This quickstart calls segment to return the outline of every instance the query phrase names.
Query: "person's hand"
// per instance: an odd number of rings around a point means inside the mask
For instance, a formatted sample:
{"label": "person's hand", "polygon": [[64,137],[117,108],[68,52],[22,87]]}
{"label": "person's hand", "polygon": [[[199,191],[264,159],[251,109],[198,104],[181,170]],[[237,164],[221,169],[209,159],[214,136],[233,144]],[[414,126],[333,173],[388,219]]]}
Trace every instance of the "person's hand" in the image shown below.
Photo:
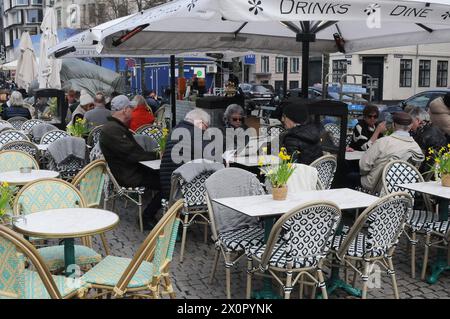
{"label": "person's hand", "polygon": [[352,152],[355,150],[352,148],[347,146],[346,148],[346,152]]}
{"label": "person's hand", "polygon": [[383,133],[387,131],[386,122],[387,121],[384,121],[378,124],[376,129],[379,133]]}

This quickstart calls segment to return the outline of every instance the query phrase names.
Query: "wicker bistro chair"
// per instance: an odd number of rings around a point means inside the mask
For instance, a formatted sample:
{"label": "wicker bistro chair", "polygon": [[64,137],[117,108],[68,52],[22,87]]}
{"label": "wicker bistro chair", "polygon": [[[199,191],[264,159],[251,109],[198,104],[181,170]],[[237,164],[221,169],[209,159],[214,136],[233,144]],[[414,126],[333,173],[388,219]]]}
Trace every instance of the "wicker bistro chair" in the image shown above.
{"label": "wicker bistro chair", "polygon": [[144,241],[132,259],[128,258],[108,256],[86,273],[81,279],[85,282],[90,283],[94,289],[100,290],[96,297],[112,294],[116,297],[126,297],[130,296],[139,297],[149,297],[158,298],[164,294],[168,294],[171,298],[175,298],[175,296],[169,275],[169,271],[180,221],[179,216],[183,206],[183,200],[178,200],[163,216]]}
{"label": "wicker bistro chair", "polygon": [[[212,235],[211,237],[215,244],[216,249],[210,283],[212,283],[220,256],[220,253],[223,256],[226,275],[226,290],[227,298],[231,300],[231,268],[238,263],[241,258],[245,255],[245,250],[249,247],[263,244],[264,235],[264,231],[257,220],[236,212],[222,209],[221,205],[212,202],[212,199],[219,198],[258,195],[264,194],[264,191],[257,178],[249,172],[238,168],[225,168],[215,173],[208,178],[205,183],[207,203]],[[223,231],[219,228],[221,219],[223,221],[224,216],[235,220],[235,224],[232,230],[224,229]]]}
{"label": "wicker bistro chair", "polygon": [[71,155],[64,160],[58,164],[47,151],[48,164],[47,165],[48,169],[53,170],[59,172],[61,178],[70,182],[84,167],[86,163],[86,160],[78,158],[78,157]]}
{"label": "wicker bistro chair", "polygon": [[[15,199],[13,208],[15,216],[31,214],[31,213],[52,209],[59,209],[81,207],[86,207],[85,201],[81,193],[72,185],[60,179],[41,179],[34,182],[29,183],[22,188],[18,193]],[[64,268],[64,245],[52,246],[37,249],[50,270],[55,271]],[[100,261],[102,257],[90,247],[91,243],[90,238],[83,238],[82,242],[87,245],[75,245],[75,261],[77,265],[82,266],[92,265]],[[33,240],[39,240],[34,237]]]}
{"label": "wicker bistro chair", "polygon": [[48,132],[43,135],[40,141],[40,144],[46,144],[44,145],[50,144],[55,141],[61,138],[69,136],[70,135],[66,132],[61,130],[53,130]]}
{"label": "wicker bistro chair", "polygon": [[26,141],[12,141],[0,147],[0,151],[9,150],[21,151],[26,153],[30,155],[37,160],[38,160],[39,154],[39,150],[37,146],[33,143]]}
{"label": "wicker bistro chair", "polygon": [[7,120],[7,122],[11,124],[16,130],[21,130],[22,125],[26,122],[28,121],[28,119],[24,117],[18,116],[14,117],[13,117]]}
{"label": "wicker bistro chair", "polygon": [[141,232],[144,232],[143,225],[143,202],[142,198],[146,190],[146,187],[124,187],[120,185],[115,178],[110,170],[109,166],[107,166],[107,175],[109,179],[107,190],[105,193],[104,205],[104,209],[107,209],[108,202],[111,200],[113,201],[112,210],[114,210],[115,202],[116,197],[122,197],[122,196],[136,204],[138,208],[138,213],[139,227]]}
{"label": "wicker bistro chair", "polygon": [[136,130],[136,134],[146,135],[151,137],[156,140],[160,139],[162,136],[163,135],[161,126],[153,125],[143,125]]}
{"label": "wicker bistro chair", "polygon": [[[355,279],[357,274],[363,279],[362,298],[365,299],[367,295],[368,283],[369,277],[375,264],[381,265],[391,277],[395,298],[399,298],[394,267],[392,262],[392,258],[397,244],[401,235],[410,210],[412,209],[412,198],[408,193],[400,192],[396,192],[381,198],[365,210],[358,218],[347,234],[340,235],[335,237],[333,245],[333,251],[336,255],[338,259],[342,261],[346,267],[352,268],[355,272]],[[368,227],[365,232],[362,227]]]}
{"label": "wicker bistro chair", "polygon": [[[449,250],[450,234],[450,221],[449,220],[445,221],[436,221],[425,226],[424,228],[426,232],[424,254],[422,270],[421,275],[421,279],[425,280],[428,264],[429,255],[429,251],[431,247],[445,249]],[[430,283],[435,283],[435,279],[433,278],[428,281]],[[447,260],[444,256],[444,260],[447,261]]]}
{"label": "wicker bistro chair", "polygon": [[[247,253],[248,257],[247,284],[246,298],[250,298],[252,283],[252,276],[256,271],[267,272],[283,287],[285,299],[289,299],[292,289],[303,276],[308,276],[321,288],[323,297],[328,298],[322,270],[323,262],[333,242],[334,235],[341,218],[341,211],[333,202],[312,202],[297,207],[282,216],[273,227],[266,244],[249,247]],[[280,274],[286,274],[285,284],[282,280]],[[313,276],[310,272],[315,272],[317,276]],[[254,267],[255,262],[259,265]]]}
{"label": "wicker bistro chair", "polygon": [[22,151],[14,150],[2,150],[0,153],[0,172],[16,171],[23,167],[31,167],[32,169],[39,170],[39,165],[35,158],[28,154]]}
{"label": "wicker bistro chair", "polygon": [[95,146],[97,142],[99,142],[100,135],[103,125],[100,125],[93,128],[92,129],[88,135],[87,144],[89,147],[93,147]]}
{"label": "wicker bistro chair", "polygon": [[[394,192],[403,191],[409,193],[414,199],[416,192],[396,186],[398,185],[409,183],[424,182],[423,177],[413,165],[401,160],[396,160],[388,163],[383,170],[382,175],[382,184],[383,182],[382,194],[390,194]],[[412,278],[415,278],[416,251],[417,239],[417,234],[420,233],[424,234],[426,230],[425,227],[429,224],[438,221],[438,215],[433,212],[430,198],[426,194],[422,194],[425,210],[421,210],[413,209],[406,222],[406,230],[405,232],[411,245],[411,274]]]}
{"label": "wicker bistro chair", "polygon": [[340,142],[340,128],[337,124],[333,123],[328,123],[324,125],[324,129],[329,133],[333,143],[335,146],[339,146]]}
{"label": "wicker bistro chair", "polygon": [[[75,282],[73,279],[62,276],[52,276],[39,253],[35,248],[20,235],[11,230],[6,227],[0,225],[0,299],[4,298],[19,299],[66,299],[76,297],[84,297],[90,287],[81,281]],[[33,265],[33,270],[26,268],[27,263]]]}
{"label": "wicker bistro chair", "polygon": [[337,167],[337,162],[335,156],[331,155],[326,155],[319,158],[309,165],[317,169],[318,173],[319,182],[322,189],[330,189],[332,184]]}
{"label": "wicker bistro chair", "polygon": [[32,120],[28,120],[22,124],[20,130],[21,130],[28,133],[29,134],[32,128],[37,125],[44,123],[42,120],[36,119],[30,119]]}
{"label": "wicker bistro chair", "polygon": [[29,139],[26,134],[23,133],[19,131],[13,130],[8,130],[6,131],[2,131],[0,134],[0,145],[4,145],[10,142],[15,141],[29,141]]}
{"label": "wicker bistro chair", "polygon": [[280,125],[275,125],[277,126],[271,126],[268,128],[267,129],[267,135],[271,137],[272,138],[277,137],[282,133],[286,130],[285,129],[284,127]]}
{"label": "wicker bistro chair", "polygon": [[[94,208],[100,208],[101,204],[101,198],[104,190],[107,172],[106,167],[106,162],[103,160],[96,160],[88,165],[74,177],[72,183],[80,192],[83,196],[86,203],[87,207]],[[109,256],[109,246],[104,232],[100,236],[105,250],[105,254]]]}

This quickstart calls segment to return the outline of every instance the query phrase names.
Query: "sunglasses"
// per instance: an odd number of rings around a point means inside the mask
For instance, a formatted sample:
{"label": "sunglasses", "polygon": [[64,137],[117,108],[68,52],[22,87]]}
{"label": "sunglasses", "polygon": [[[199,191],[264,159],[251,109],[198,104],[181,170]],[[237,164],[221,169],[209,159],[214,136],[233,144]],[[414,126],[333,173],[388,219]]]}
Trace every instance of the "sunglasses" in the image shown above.
{"label": "sunglasses", "polygon": [[231,120],[234,121],[242,121],[243,120],[242,117],[232,117]]}
{"label": "sunglasses", "polygon": [[367,118],[371,118],[375,119],[378,118],[378,115],[368,115]]}

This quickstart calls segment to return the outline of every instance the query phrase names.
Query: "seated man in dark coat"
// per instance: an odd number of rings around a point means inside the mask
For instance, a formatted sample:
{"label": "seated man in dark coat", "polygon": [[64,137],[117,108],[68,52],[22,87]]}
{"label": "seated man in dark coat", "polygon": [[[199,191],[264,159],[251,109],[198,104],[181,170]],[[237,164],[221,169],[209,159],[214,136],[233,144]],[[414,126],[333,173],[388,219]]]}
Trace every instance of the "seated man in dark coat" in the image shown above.
{"label": "seated man in dark coat", "polygon": [[283,108],[283,121],[284,125],[287,130],[280,135],[279,140],[279,145],[286,148],[288,154],[292,155],[296,163],[304,164],[308,165],[323,155],[322,148],[320,144],[320,129],[314,124],[309,122],[309,115],[305,105],[289,103],[289,101]]}
{"label": "seated man in dark coat", "polygon": [[[103,126],[99,141],[101,150],[110,168],[112,173],[120,185],[126,187],[146,187],[147,190],[159,191],[159,179],[158,172],[151,169],[139,163],[141,161],[156,160],[157,156],[156,152],[147,152],[137,143],[129,129],[129,125],[134,106],[125,95],[120,95],[111,100],[111,105],[112,117],[108,117],[108,122]],[[160,196],[158,195],[153,197],[151,203],[145,208],[143,216],[145,229],[149,229],[156,223],[155,216],[161,204]]]}

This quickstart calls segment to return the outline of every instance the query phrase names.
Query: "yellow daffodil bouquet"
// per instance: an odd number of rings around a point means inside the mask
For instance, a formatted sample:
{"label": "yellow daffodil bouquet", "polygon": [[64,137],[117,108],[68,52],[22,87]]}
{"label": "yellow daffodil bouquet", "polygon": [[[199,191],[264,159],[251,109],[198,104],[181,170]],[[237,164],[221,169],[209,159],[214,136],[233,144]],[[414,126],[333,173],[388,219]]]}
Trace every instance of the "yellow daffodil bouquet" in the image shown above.
{"label": "yellow daffodil bouquet", "polygon": [[0,185],[0,223],[6,223],[8,216],[9,218],[8,213],[11,213],[11,208],[13,203],[14,195],[16,191],[16,187],[11,186],[7,183],[5,182]]}
{"label": "yellow daffodil bouquet", "polygon": [[429,148],[428,151],[427,161],[433,160],[433,169],[436,174],[440,175],[443,185],[447,187],[447,178],[448,180],[448,186],[450,186],[450,143],[448,145],[439,149],[439,151],[432,149],[434,148]]}
{"label": "yellow daffodil bouquet", "polygon": [[169,131],[167,128],[163,128],[162,130],[162,134],[158,134],[160,130],[156,129],[152,130],[151,132],[154,136],[158,136],[156,138],[156,140],[158,144],[158,153],[159,153],[161,157],[165,150],[168,137],[169,133]]}
{"label": "yellow daffodil bouquet", "polygon": [[295,170],[295,165],[293,165],[293,160],[292,156],[288,155],[285,148],[281,148],[281,149],[278,155],[279,160],[278,163],[272,163],[266,166],[264,162],[264,157],[261,157],[259,163],[262,172],[270,183],[273,189],[273,193],[277,189],[285,189],[288,180]]}
{"label": "yellow daffodil bouquet", "polygon": [[75,122],[67,126],[67,131],[71,136],[78,137],[83,137],[89,134],[89,129],[87,123],[88,122],[84,119],[78,118]]}

